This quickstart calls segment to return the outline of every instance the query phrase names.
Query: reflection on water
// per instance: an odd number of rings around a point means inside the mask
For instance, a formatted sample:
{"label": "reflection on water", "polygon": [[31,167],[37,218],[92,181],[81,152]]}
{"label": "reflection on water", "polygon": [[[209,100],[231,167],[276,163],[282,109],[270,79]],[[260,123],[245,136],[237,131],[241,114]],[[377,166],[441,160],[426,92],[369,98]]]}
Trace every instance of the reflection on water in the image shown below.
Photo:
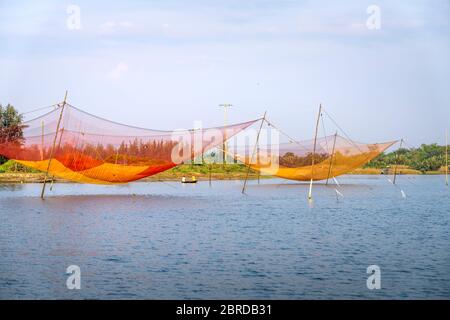
{"label": "reflection on water", "polygon": [[22,190],[24,185],[22,184],[12,183],[8,183],[4,184],[0,183],[0,192],[3,191],[15,191]]}
{"label": "reflection on water", "polygon": [[[171,182],[137,183],[119,186],[100,186],[69,184],[56,184],[43,202],[39,197],[41,184],[0,185],[0,298],[68,298],[72,299],[155,298],[288,298],[450,298],[450,233],[449,192],[440,176],[399,176],[397,189],[382,176],[350,176],[339,179],[341,196],[337,197],[334,184],[315,183],[313,190],[314,202],[310,209],[307,200],[308,184],[273,179],[261,180],[261,185],[251,180],[246,195],[241,195],[242,181],[214,181],[210,188],[207,181],[189,185]],[[366,268],[374,263],[382,269],[382,289],[374,292],[366,288]],[[82,290],[66,290],[66,269],[71,264],[79,265],[82,273]],[[400,188],[407,194],[406,200],[401,196]]]}

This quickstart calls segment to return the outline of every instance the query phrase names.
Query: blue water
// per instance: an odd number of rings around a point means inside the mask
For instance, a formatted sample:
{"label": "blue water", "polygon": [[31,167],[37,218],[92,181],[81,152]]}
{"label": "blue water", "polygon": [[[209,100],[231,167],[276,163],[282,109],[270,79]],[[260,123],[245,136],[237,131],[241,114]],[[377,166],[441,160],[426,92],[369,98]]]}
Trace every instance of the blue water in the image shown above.
{"label": "blue water", "polygon": [[[246,195],[241,194],[242,181],[214,181],[211,188],[206,181],[193,185],[184,185],[174,182],[135,183],[128,186],[97,186],[57,183],[44,201],[39,198],[40,184],[0,185],[0,298],[30,299],[188,299],[331,299],[354,298],[363,299],[450,298],[450,190],[445,187],[442,176],[399,176],[397,189],[383,176],[347,176],[340,179],[342,197],[337,198],[333,186],[314,185],[314,205],[309,205],[306,199],[308,185],[273,179],[261,180],[261,184],[251,181]],[[66,267],[77,264],[81,269],[81,290],[67,290],[66,285]],[[374,264],[381,268],[381,290],[368,290],[366,268]],[[406,193],[406,199],[401,195],[400,188]]]}

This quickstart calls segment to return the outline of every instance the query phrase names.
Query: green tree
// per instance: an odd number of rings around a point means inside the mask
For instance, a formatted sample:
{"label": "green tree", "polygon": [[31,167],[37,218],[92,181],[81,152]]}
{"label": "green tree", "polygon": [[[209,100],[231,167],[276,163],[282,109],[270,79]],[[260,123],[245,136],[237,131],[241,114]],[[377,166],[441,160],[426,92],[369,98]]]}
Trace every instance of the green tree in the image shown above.
{"label": "green tree", "polygon": [[[22,123],[23,119],[22,115],[11,105],[9,104],[4,108],[0,103],[0,143],[16,143],[20,144],[23,143],[23,129],[24,127]],[[0,155],[0,165],[7,161],[7,158]]]}
{"label": "green tree", "polygon": [[445,146],[440,146],[436,144],[431,144],[429,145],[423,144],[418,148],[413,148],[409,149],[403,148],[390,153],[380,155],[365,166],[367,167],[383,168],[389,166],[393,166],[397,164],[409,166],[409,167],[423,172],[440,170],[438,169],[445,165]]}

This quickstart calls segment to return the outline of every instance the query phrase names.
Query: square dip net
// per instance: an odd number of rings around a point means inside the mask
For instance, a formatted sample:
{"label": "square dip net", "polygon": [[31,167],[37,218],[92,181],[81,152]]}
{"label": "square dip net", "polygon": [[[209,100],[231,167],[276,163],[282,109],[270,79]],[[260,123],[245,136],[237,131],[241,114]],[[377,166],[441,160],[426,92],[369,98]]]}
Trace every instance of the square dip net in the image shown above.
{"label": "square dip net", "polygon": [[[275,131],[277,137],[275,144],[270,141],[261,142],[259,135],[253,149],[246,146],[237,147],[234,157],[251,168],[258,171],[262,174],[275,176],[287,179],[301,181],[310,181],[327,180],[350,172],[366,164],[398,141],[393,141],[381,143],[363,143],[352,140],[329,115],[331,120],[343,134],[326,135],[325,125],[321,111],[317,123],[316,139],[298,140],[292,138],[264,117],[260,128],[266,131],[260,136],[274,136],[267,132]],[[321,138],[317,136],[320,122],[322,125],[324,134]],[[263,129],[263,123],[267,125]]]}
{"label": "square dip net", "polygon": [[11,128],[3,130],[0,136],[0,155],[29,167],[46,172],[56,177],[81,183],[104,184],[126,183],[144,178],[172,168],[181,163],[191,160],[209,150],[223,144],[224,140],[229,139],[261,119],[222,127],[169,131],[152,130],[130,126],[114,122],[95,116],[66,103],[59,105],[53,110],[39,117],[23,123],[20,128]]}

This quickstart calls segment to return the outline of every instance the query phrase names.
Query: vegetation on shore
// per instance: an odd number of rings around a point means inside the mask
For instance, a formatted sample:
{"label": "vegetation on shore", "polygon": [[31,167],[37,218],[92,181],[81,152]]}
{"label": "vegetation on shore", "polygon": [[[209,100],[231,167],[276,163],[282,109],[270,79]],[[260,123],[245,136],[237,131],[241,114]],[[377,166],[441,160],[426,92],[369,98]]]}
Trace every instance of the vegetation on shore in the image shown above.
{"label": "vegetation on shore", "polygon": [[440,146],[436,144],[422,144],[420,147],[408,149],[402,148],[390,153],[383,153],[363,167],[368,168],[388,168],[397,165],[418,171],[422,173],[441,171],[443,172],[445,167],[445,154],[446,150],[445,146]]}
{"label": "vegetation on shore", "polygon": [[[224,166],[220,164],[211,165],[193,165],[185,164],[144,179],[142,181],[159,181],[163,180],[172,181],[179,181],[183,177],[189,180],[194,176],[198,180],[213,180],[223,180],[244,179],[247,172],[247,167],[242,164],[228,164]],[[0,166],[0,183],[9,183],[42,182],[45,175],[44,173],[36,170],[30,169],[12,161],[9,161]],[[378,168],[371,166],[367,166],[363,168],[358,168],[349,174],[371,174],[375,175],[384,173],[389,174],[393,174],[394,164],[387,168]],[[428,171],[424,172],[416,170],[404,165],[397,166],[397,174],[434,174],[445,173],[442,167],[440,171]],[[267,178],[270,176],[259,175],[257,171],[250,170],[249,179]],[[57,181],[61,181],[61,179],[54,179]]]}
{"label": "vegetation on shore", "polygon": [[[247,173],[247,167],[242,164],[228,164],[224,166],[220,164],[214,164],[210,165],[206,164],[198,164],[192,165],[188,164],[184,164],[152,176],[142,179],[144,181],[152,181],[169,180],[179,181],[183,176],[188,180],[195,176],[196,180],[207,180],[211,177],[212,180],[223,180],[244,179]],[[0,182],[18,183],[31,182],[42,182],[45,176],[44,173],[36,170],[30,169],[11,160],[0,166]],[[250,170],[249,175],[249,179],[264,178],[268,176],[259,175],[257,171]],[[61,181],[61,179],[54,179],[57,181]]]}
{"label": "vegetation on shore", "polygon": [[[7,104],[4,108],[0,103],[0,143],[10,142],[14,141],[20,143],[23,141],[23,123],[22,125],[23,117],[11,104]],[[7,159],[0,154],[0,164],[6,163]]]}

